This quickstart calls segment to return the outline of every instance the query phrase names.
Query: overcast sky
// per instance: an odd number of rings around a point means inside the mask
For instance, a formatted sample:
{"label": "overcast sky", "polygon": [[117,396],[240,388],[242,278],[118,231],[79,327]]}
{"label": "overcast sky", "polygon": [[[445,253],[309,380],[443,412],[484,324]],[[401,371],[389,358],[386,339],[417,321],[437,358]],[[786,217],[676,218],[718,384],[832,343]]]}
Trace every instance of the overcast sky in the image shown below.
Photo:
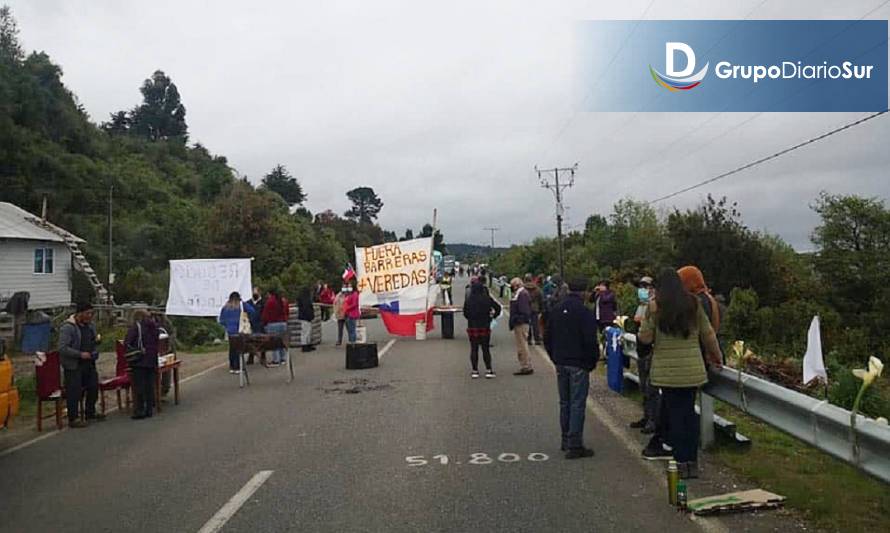
{"label": "overcast sky", "polygon": [[[580,163],[575,185],[566,195],[567,226],[580,229],[589,213],[607,214],[619,198],[651,199],[720,173],[858,118],[865,114],[643,113],[577,113],[574,108],[574,21],[588,19],[857,19],[881,5],[868,19],[890,19],[890,2],[883,0],[734,0],[730,2],[659,0],[565,1],[384,1],[74,0],[0,0],[13,8],[26,49],[46,51],[64,70],[64,80],[96,122],[140,102],[139,86],[155,69],[163,69],[177,85],[186,106],[191,139],[228,158],[230,165],[256,182],[277,163],[285,164],[304,186],[311,211],[347,209],[346,190],[363,185],[372,186],[384,200],[380,224],[401,234],[408,227],[419,229],[438,206],[439,224],[448,242],[487,243],[490,235],[481,228],[498,225],[497,244],[520,243],[555,232],[553,195],[540,187],[533,168]],[[798,249],[810,249],[809,236],[818,220],[809,207],[820,190],[886,198],[890,192],[890,117],[885,116],[770,163],[658,205],[661,209],[694,207],[708,193],[737,200],[748,226],[779,234]]]}

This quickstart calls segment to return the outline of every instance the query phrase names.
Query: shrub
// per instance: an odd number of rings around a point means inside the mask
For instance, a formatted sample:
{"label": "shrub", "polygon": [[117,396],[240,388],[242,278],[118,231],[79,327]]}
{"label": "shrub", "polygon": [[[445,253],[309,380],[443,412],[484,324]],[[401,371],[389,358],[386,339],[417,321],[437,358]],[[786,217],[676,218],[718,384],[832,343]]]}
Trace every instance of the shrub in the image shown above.
{"label": "shrub", "polygon": [[172,317],[172,323],[176,330],[176,337],[177,341],[181,347],[191,347],[200,346],[212,343],[216,339],[222,339],[225,335],[225,329],[216,320],[209,318]]}

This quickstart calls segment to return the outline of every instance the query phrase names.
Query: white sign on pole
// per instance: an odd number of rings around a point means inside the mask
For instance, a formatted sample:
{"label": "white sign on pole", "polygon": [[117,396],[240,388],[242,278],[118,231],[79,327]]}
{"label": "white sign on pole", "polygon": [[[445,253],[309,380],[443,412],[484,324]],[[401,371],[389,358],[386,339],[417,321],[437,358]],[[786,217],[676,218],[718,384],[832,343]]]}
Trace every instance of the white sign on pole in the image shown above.
{"label": "white sign on pole", "polygon": [[166,311],[168,315],[207,317],[216,317],[232,292],[239,292],[243,299],[248,299],[252,293],[251,259],[191,259],[189,260],[170,260],[170,279]]}

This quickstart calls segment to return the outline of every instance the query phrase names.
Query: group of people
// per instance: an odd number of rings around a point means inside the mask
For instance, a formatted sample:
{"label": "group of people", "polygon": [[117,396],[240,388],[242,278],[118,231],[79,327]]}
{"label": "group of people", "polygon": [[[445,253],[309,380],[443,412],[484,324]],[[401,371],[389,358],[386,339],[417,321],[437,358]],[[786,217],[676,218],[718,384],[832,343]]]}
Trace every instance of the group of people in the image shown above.
{"label": "group of people", "polygon": [[[94,309],[89,303],[76,304],[75,311],[60,327],[58,349],[63,371],[66,403],[69,428],[86,428],[90,422],[105,421],[105,415],[96,411],[99,389],[99,380],[96,364],[99,354],[98,350],[101,339],[94,323]],[[155,405],[155,387],[157,374],[160,337],[160,328],[157,322],[147,310],[137,309],[133,314],[133,319],[124,340],[125,350],[134,355],[128,359],[134,402],[132,419],[139,420],[152,417]],[[84,413],[79,412],[82,399]]]}
{"label": "group of people", "polygon": [[[720,309],[697,266],[686,266],[678,270],[666,267],[657,277],[643,276],[637,283],[638,306],[634,318],[637,329],[640,380],[644,399],[644,416],[630,425],[652,436],[642,453],[646,459],[676,459],[682,478],[697,477],[699,430],[695,407],[695,398],[699,388],[707,382],[709,369],[721,367],[723,360],[716,334],[720,321]],[[557,276],[536,278],[527,273],[523,279],[515,278],[509,282],[510,328],[514,332],[519,366],[516,376],[533,374],[528,347],[542,342],[557,371],[562,447],[569,459],[593,456],[593,451],[583,444],[583,431],[589,385],[589,373],[594,370],[600,357],[600,334],[615,323],[618,316],[617,300],[608,280],[599,281],[590,292],[587,279],[579,278],[565,283]],[[500,305],[490,296],[483,280],[473,279],[464,307],[471,347],[472,378],[478,377],[478,350],[482,351],[488,373],[493,377],[490,352],[491,320],[501,314]]]}
{"label": "group of people", "polygon": [[[260,287],[255,287],[251,300],[243,301],[239,292],[232,292],[220,312],[218,321],[224,327],[229,340],[229,369],[231,374],[239,374],[242,345],[238,338],[243,335],[262,334],[284,337],[287,333],[287,325],[290,318],[290,303],[277,289],[269,288],[264,295]],[[344,328],[347,332],[348,342],[356,343],[356,326],[361,314],[356,281],[354,276],[345,282],[339,293],[335,295],[326,283],[318,282],[314,290],[307,286],[298,292],[297,303],[297,318],[308,331],[315,316],[314,303],[320,303],[322,321],[330,320],[332,311],[338,325],[338,335],[337,346],[342,345]],[[287,350],[282,347],[272,351],[272,361],[266,366],[279,367],[287,363]],[[316,347],[310,342],[303,342],[300,349],[304,352],[312,352]],[[253,364],[255,354],[251,353],[246,364]]]}

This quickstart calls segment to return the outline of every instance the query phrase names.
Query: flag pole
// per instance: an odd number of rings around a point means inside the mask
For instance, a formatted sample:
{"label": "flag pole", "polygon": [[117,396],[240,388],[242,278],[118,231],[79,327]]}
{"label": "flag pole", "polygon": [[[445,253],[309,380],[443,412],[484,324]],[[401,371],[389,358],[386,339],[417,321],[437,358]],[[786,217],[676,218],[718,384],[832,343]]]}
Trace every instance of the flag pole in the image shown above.
{"label": "flag pole", "polygon": [[433,252],[434,252],[435,239],[437,220],[437,210],[435,207],[433,210],[432,232],[431,239],[431,246],[429,256],[429,266],[428,270],[429,274],[428,279],[428,285],[426,290],[426,294],[423,323],[425,323],[428,316],[428,312],[430,307],[429,296],[430,291],[429,286],[434,278],[433,274],[434,260]]}

